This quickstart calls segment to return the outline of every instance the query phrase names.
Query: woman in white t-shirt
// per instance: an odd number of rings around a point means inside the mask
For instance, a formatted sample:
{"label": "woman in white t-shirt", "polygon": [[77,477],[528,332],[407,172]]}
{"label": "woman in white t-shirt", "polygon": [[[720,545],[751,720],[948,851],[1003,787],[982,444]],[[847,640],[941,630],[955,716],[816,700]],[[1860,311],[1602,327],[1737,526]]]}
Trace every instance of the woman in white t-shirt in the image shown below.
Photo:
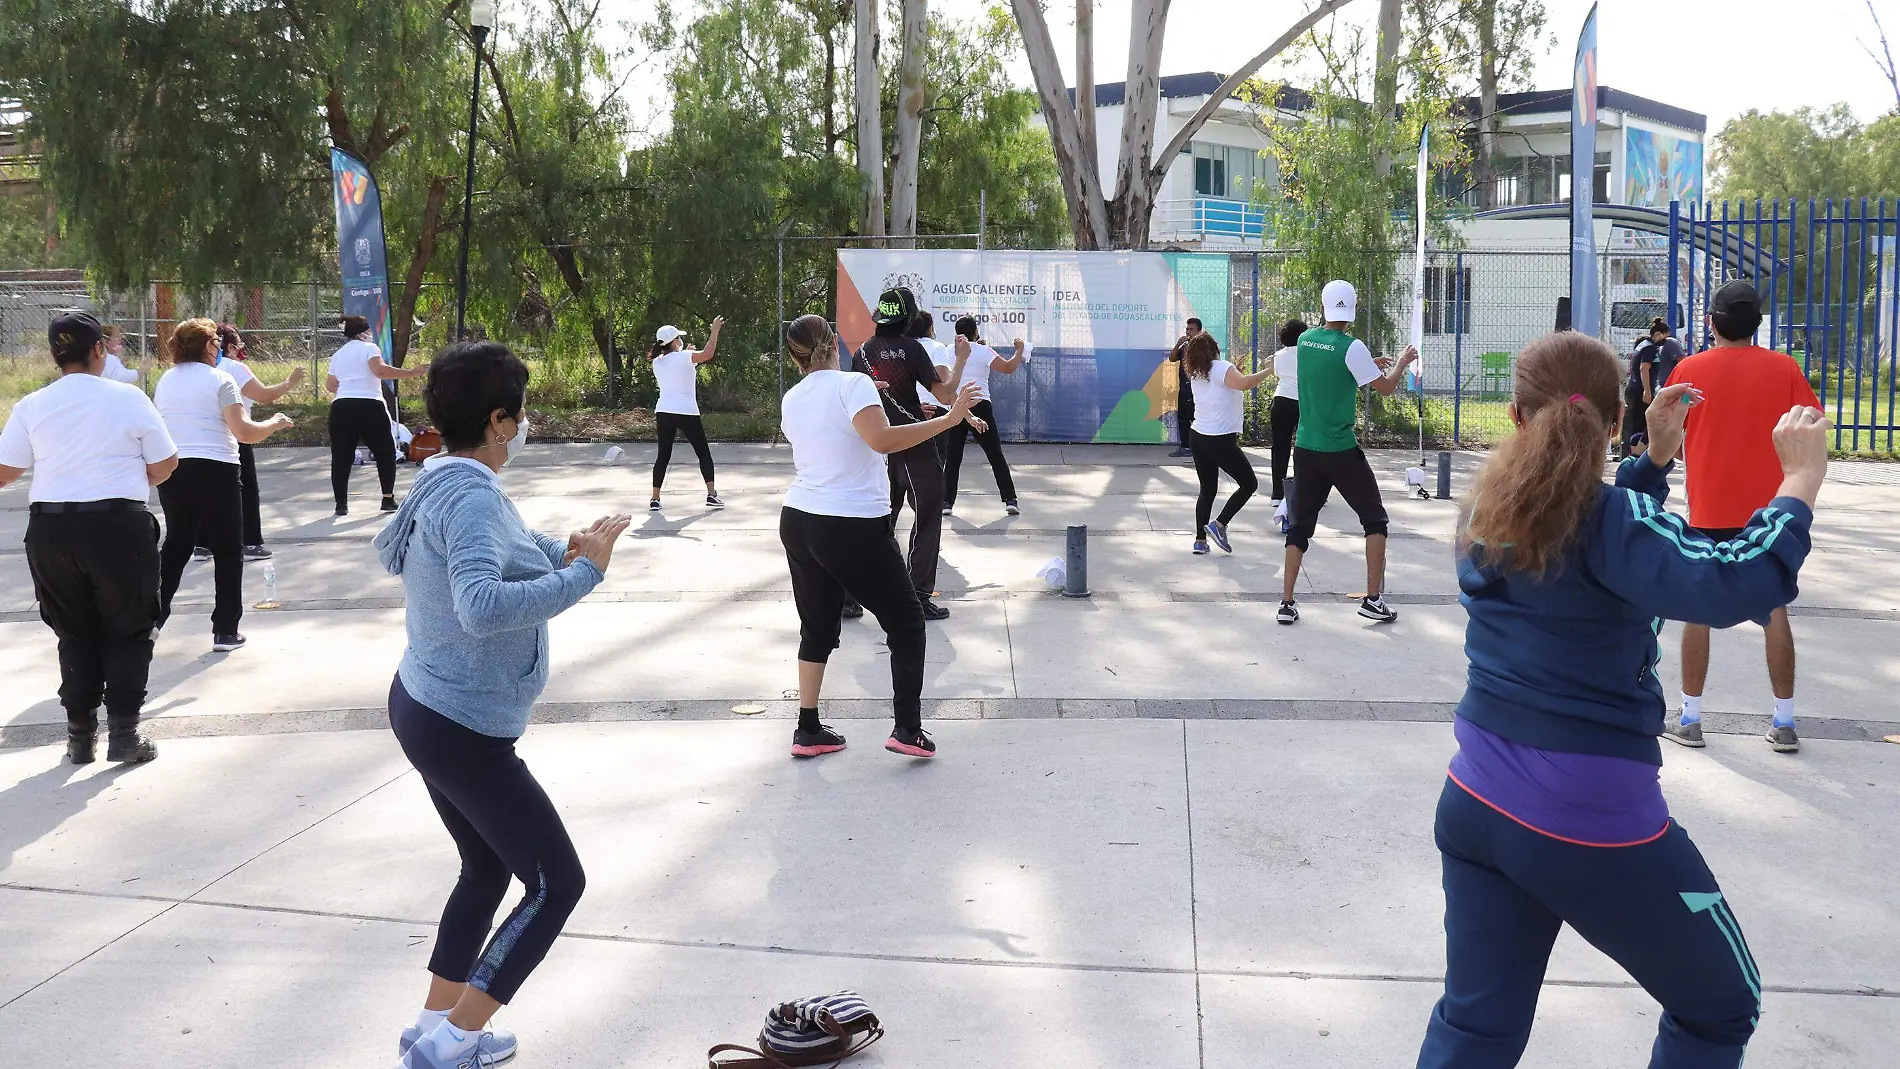
{"label": "woman in white t-shirt", "polygon": [[1012,376],[1029,358],[1024,341],[1016,338],[1012,355],[1004,358],[977,338],[977,319],[966,314],[957,320],[955,328],[957,334],[971,340],[971,354],[964,367],[963,381],[978,384],[978,399],[972,410],[973,419],[967,422],[968,431],[960,427],[949,434],[945,470],[945,515],[950,513],[956,500],[962,459],[967,439],[972,433],[988,459],[1007,515],[1020,515],[1016,488],[1003,450],[989,391],[989,377],[992,371]]}
{"label": "woman in white t-shirt", "polygon": [[891,659],[895,724],[885,749],[917,758],[934,757],[936,747],[920,724],[926,638],[923,611],[891,524],[890,483],[885,455],[918,446],[965,420],[976,391],[966,383],[945,415],[911,424],[891,426],[875,382],[868,375],[840,370],[837,340],[823,317],[807,314],[790,324],[786,347],[804,376],[782,401],[782,428],[792,448],[796,475],[785,497],[780,526],[801,625],[798,658],[800,713],[792,744],[793,756],[810,757],[845,749],[844,736],[818,720],[818,703],[827,661],[840,639],[842,610],[847,600],[863,605],[882,625]]}
{"label": "woman in white t-shirt", "polygon": [[376,460],[382,497],[381,512],[395,512],[395,444],[390,428],[390,412],[384,401],[382,381],[419,378],[427,374],[427,364],[400,368],[385,363],[364,316],[345,316],[341,324],[347,342],[330,357],[325,384],[332,396],[327,425],[331,454],[331,477],[336,517],[348,516],[348,484],[358,443],[367,445]]}
{"label": "woman in white t-shirt", "polygon": [[[1264,369],[1252,375],[1242,375],[1234,365],[1220,357],[1218,343],[1205,331],[1188,340],[1183,362],[1192,393],[1195,413],[1191,429],[1191,446],[1200,487],[1196,507],[1194,554],[1207,554],[1209,540],[1226,552],[1233,552],[1226,527],[1258,487],[1257,478],[1239,442],[1245,393],[1266,379],[1271,369]],[[1238,485],[1216,519],[1209,519],[1220,475],[1224,470]]]}
{"label": "woman in white t-shirt", "polygon": [[259,443],[278,430],[293,425],[282,412],[261,424],[247,418],[236,381],[217,367],[218,343],[216,324],[208,319],[191,319],[176,326],[170,342],[172,367],[159,379],[153,400],[178,450],[179,464],[173,476],[158,487],[165,518],[165,538],[161,551],[160,624],[164,622],[198,536],[207,538],[215,560],[215,601],[212,615],[213,651],[229,652],[246,643],[237,627],[242,615],[242,514],[239,445]]}
{"label": "woman in white t-shirt", "polygon": [[1269,411],[1271,443],[1271,502],[1277,509],[1285,499],[1285,482],[1299,416],[1297,373],[1298,365],[1298,339],[1308,328],[1306,323],[1295,317],[1284,322],[1279,329],[1278,337],[1281,347],[1274,355],[1272,362],[1276,383]]}
{"label": "woman in white t-shirt", "polygon": [[100,376],[113,381],[138,385],[149,370],[151,361],[149,356],[144,357],[137,368],[128,368],[123,362],[124,337],[119,327],[109,324],[104,326],[102,338],[106,352],[105,366]]}
{"label": "woman in white t-shirt", "polygon": [[[305,379],[303,368],[295,365],[286,381],[269,387],[256,377],[247,364],[248,350],[238,329],[233,324],[225,323],[218,326],[219,355],[215,367],[231,376],[237,385],[245,417],[251,418],[254,403],[275,404]],[[240,481],[243,513],[243,535],[244,557],[246,561],[266,559],[273,555],[263,545],[261,526],[261,507],[253,445],[239,442]],[[200,531],[197,541],[196,557],[207,560],[211,555],[207,533]]]}
{"label": "woman in white t-shirt", "polygon": [[705,505],[713,509],[723,508],[723,502],[716,493],[714,467],[697,402],[697,367],[714,359],[724,317],[714,317],[704,350],[692,350],[682,331],[671,325],[662,326],[656,333],[656,342],[648,354],[660,393],[655,408],[658,448],[652,476],[652,492],[649,510],[659,512],[661,491],[676,437],[683,433],[695,451],[706,490]]}

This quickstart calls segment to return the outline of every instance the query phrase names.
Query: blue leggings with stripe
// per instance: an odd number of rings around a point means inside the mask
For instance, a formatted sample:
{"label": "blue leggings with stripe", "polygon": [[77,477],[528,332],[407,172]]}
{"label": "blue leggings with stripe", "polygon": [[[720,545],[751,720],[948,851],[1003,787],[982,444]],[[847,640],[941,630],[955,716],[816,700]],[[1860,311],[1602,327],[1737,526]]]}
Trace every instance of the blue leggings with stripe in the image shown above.
{"label": "blue leggings with stripe", "polygon": [[[461,857],[460,877],[443,910],[429,972],[452,982],[465,982],[505,1005],[544,957],[582,895],[585,879],[577,854],[555,807],[516,753],[513,740],[480,734],[413,700],[397,677],[390,690],[390,724],[403,750],[419,774]],[[508,892],[511,876],[524,884],[525,895],[491,938],[494,916]]]}
{"label": "blue leggings with stripe", "polygon": [[[1496,812],[1447,779],[1437,810],[1436,839],[1442,855],[1447,953],[1446,990],[1433,1012],[1417,1064],[1422,1069],[1507,1069],[1517,1065],[1528,1041],[1551,948],[1564,923],[1619,964],[1664,1008],[1649,1069],[1736,1069],[1759,1016],[1760,978],[1737,923],[1694,843],[1674,822],[1660,838],[1632,847],[1592,847],[1573,844],[1537,833]],[[1619,1060],[1606,1052],[1603,1064]]]}

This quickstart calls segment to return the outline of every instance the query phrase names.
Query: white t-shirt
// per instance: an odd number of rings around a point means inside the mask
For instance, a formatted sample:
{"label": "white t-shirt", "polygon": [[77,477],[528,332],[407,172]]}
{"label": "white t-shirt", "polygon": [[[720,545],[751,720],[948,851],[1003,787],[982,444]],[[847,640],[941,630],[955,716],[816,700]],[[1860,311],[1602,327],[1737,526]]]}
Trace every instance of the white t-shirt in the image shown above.
{"label": "white t-shirt", "polygon": [[796,476],[784,499],[785,506],[811,514],[844,517],[882,517],[890,515],[890,484],[885,458],[860,438],[851,421],[858,412],[882,405],[877,387],[869,376],[854,372],[821,370],[810,372],[785,395],[782,404],[782,428],[792,447]]}
{"label": "white t-shirt", "polygon": [[993,348],[981,343],[972,342],[969,355],[959,384],[974,382],[978,385],[977,400],[990,400],[989,381],[994,362],[1000,356]]}
{"label": "white t-shirt", "polygon": [[1192,429],[1195,433],[1212,436],[1239,433],[1242,428],[1243,410],[1243,392],[1229,387],[1226,382],[1227,373],[1235,367],[1225,359],[1215,359],[1211,364],[1207,378],[1189,377],[1195,409]]}
{"label": "white t-shirt", "polygon": [[1358,385],[1364,387],[1384,375],[1367,347],[1362,340],[1354,339],[1349,346],[1345,359],[1346,366],[1352,373]]}
{"label": "white t-shirt", "polygon": [[254,402],[243,394],[248,383],[257,381],[256,377],[248,368],[243,361],[228,357],[220,357],[217,368],[231,376],[238,389],[240,401],[247,419],[251,418]]}
{"label": "white t-shirt", "polygon": [[[929,356],[933,365],[938,368],[940,381],[948,381],[950,371],[954,365],[954,351],[933,338],[918,338],[917,342]],[[936,397],[927,386],[920,382],[915,385],[920,402],[925,405],[940,409],[946,408],[945,404]]]}
{"label": "white t-shirt", "polygon": [[28,498],[33,502],[77,502],[115,499],[150,500],[145,465],[164,461],[175,453],[174,443],[151,400],[136,387],[84,373],[70,373],[17,401],[0,437],[0,465],[33,470]]}
{"label": "white t-shirt", "polygon": [[654,375],[661,391],[654,412],[686,415],[700,415],[696,394],[697,384],[696,366],[693,361],[694,350],[684,348],[663,354],[652,361]]}
{"label": "white t-shirt", "polygon": [[382,400],[383,396],[380,380],[369,370],[369,359],[382,357],[381,351],[376,345],[359,339],[347,342],[331,356],[327,373],[338,381],[336,399],[357,399]]}
{"label": "white t-shirt", "polygon": [[105,356],[105,366],[100,376],[119,383],[135,383],[139,381],[139,372],[135,369],[127,368],[118,356],[108,352]]}
{"label": "white t-shirt", "polygon": [[238,442],[225,421],[224,409],[242,402],[235,380],[225,372],[206,364],[193,362],[174,366],[160,378],[153,399],[182,459],[204,459],[236,464],[239,460]]}
{"label": "white t-shirt", "polygon": [[1277,378],[1274,396],[1297,400],[1299,395],[1297,382],[1298,350],[1296,345],[1283,348],[1274,354],[1274,372]]}

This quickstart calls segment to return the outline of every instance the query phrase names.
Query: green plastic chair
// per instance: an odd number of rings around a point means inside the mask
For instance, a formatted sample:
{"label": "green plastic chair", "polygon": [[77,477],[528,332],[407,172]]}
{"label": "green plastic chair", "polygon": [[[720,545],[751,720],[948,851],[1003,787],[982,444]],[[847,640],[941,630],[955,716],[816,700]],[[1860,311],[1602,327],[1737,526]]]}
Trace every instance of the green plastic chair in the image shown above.
{"label": "green plastic chair", "polygon": [[1513,375],[1513,354],[1509,352],[1485,352],[1481,356],[1482,392],[1487,396],[1503,396],[1509,392]]}

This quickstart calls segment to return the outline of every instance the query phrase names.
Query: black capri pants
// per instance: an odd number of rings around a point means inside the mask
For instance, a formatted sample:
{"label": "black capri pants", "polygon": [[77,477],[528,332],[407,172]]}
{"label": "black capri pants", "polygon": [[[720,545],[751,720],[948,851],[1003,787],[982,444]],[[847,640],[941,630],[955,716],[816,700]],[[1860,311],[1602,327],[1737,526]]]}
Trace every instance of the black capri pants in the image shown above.
{"label": "black capri pants", "polygon": [[887,517],[842,517],[812,514],[786,506],[781,511],[780,536],[786,552],[800,624],[799,661],[826,664],[841,635],[841,611],[847,599],[858,604],[874,616],[884,630],[890,654],[895,726],[913,730],[921,727],[921,699],[926,645],[925,624],[922,608]]}
{"label": "black capri pants", "polygon": [[1318,516],[1335,486],[1359,519],[1367,536],[1388,534],[1389,522],[1377,481],[1363,450],[1356,446],[1346,451],[1319,451],[1296,447],[1292,450],[1296,489],[1290,506],[1286,545],[1305,552],[1316,529]]}
{"label": "black capri pants", "polygon": [[[584,892],[585,876],[573,844],[553,804],[514,749],[516,740],[478,733],[419,703],[406,691],[398,675],[389,693],[390,724],[402,749],[416,769],[461,857],[460,876],[443,909],[429,972],[452,982],[465,982],[505,1005],[545,956]],[[508,891],[511,877],[524,884],[525,895],[491,937],[493,918]]]}
{"label": "black capri pants", "polygon": [[347,508],[348,487],[355,450],[360,442],[369,447],[376,462],[382,495],[390,498],[394,495],[396,453],[389,411],[382,401],[362,398],[338,398],[331,403],[327,423],[331,452],[331,478],[336,508],[341,511]]}
{"label": "black capri pants", "polygon": [[1208,435],[1191,430],[1191,447],[1199,484],[1196,508],[1195,539],[1201,539],[1211,515],[1213,501],[1217,492],[1219,473],[1224,472],[1237,483],[1237,487],[1220,512],[1218,519],[1222,525],[1228,524],[1259,487],[1257,477],[1239,442],[1239,433]]}
{"label": "black capri pants", "polygon": [[1285,483],[1298,424],[1299,406],[1298,399],[1276,395],[1271,400],[1269,414],[1271,445],[1271,498],[1277,502],[1285,499]]}
{"label": "black capri pants", "polygon": [[652,485],[656,490],[663,486],[676,437],[682,433],[695,450],[703,480],[709,485],[714,482],[714,467],[708,443],[700,416],[662,412],[656,414],[658,449],[653,470]]}

